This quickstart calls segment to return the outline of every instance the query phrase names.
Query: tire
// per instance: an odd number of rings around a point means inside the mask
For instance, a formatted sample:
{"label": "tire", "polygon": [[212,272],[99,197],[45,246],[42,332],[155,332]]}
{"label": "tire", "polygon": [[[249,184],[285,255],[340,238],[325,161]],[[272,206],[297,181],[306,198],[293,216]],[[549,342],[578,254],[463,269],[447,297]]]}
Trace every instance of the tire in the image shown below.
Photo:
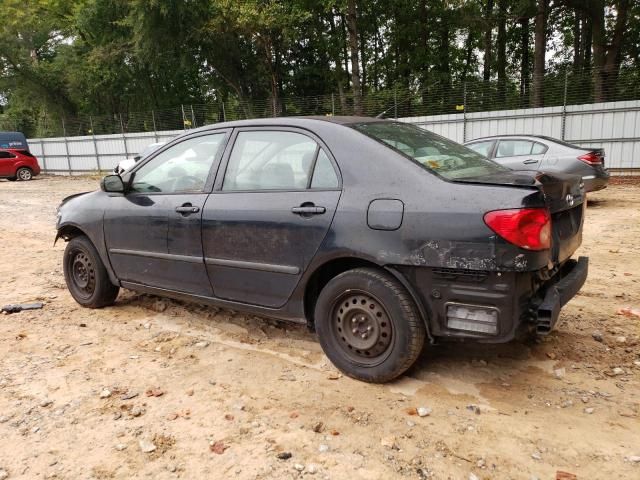
{"label": "tire", "polygon": [[21,181],[30,181],[33,177],[33,173],[30,168],[24,167],[22,167],[17,170],[16,174],[16,178]]}
{"label": "tire", "polygon": [[426,330],[414,302],[401,284],[387,273],[369,268],[359,268],[342,273],[331,280],[320,292],[315,307],[315,325],[323,351],[337,368],[350,377],[370,383],[383,383],[393,380],[411,367],[419,356],[424,345]]}
{"label": "tire", "polygon": [[70,293],[77,303],[88,308],[100,308],[113,305],[119,292],[119,287],[111,283],[105,267],[97,251],[89,239],[85,236],[78,236],[70,240],[66,246],[63,258],[63,265],[65,280]]}

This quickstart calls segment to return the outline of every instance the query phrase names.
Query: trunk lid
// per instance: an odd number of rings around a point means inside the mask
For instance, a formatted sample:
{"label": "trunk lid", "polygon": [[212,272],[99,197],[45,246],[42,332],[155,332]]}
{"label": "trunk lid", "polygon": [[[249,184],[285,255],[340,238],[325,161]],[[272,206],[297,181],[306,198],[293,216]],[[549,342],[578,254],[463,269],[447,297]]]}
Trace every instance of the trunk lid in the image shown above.
{"label": "trunk lid", "polygon": [[[456,181],[500,186],[521,187],[530,190],[537,190],[542,196],[542,200],[551,213],[552,225],[552,239],[551,257],[552,261],[560,263],[569,258],[580,245],[582,240],[582,229],[586,204],[586,196],[584,190],[584,184],[580,176],[570,174],[527,171],[516,171],[512,172],[503,172],[493,175],[460,179]],[[543,206],[539,204],[530,206]]]}

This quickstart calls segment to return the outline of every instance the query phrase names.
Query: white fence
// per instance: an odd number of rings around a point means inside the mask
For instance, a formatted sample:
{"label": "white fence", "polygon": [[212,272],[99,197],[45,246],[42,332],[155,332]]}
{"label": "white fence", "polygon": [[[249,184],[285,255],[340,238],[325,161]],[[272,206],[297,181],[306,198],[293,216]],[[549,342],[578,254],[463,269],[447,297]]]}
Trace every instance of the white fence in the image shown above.
{"label": "white fence", "polygon": [[[640,172],[640,100],[571,106],[470,113],[404,118],[400,120],[421,126],[458,142],[462,142],[485,136],[507,134],[538,134],[563,139],[567,142],[586,147],[605,147],[607,167],[615,172]],[[35,139],[29,140],[31,151],[37,157],[44,172],[59,174],[78,174],[111,170],[121,160],[135,155],[150,143],[167,141],[183,131],[170,131],[91,136]]]}
{"label": "white fence", "polygon": [[617,173],[640,171],[640,101],[625,101],[607,103],[512,110],[404,118],[400,120],[418,125],[455,141],[463,142],[486,136],[510,134],[531,134],[544,135],[564,140],[570,143],[585,147],[605,147],[607,168]]}
{"label": "white fence", "polygon": [[120,160],[133,157],[151,143],[165,142],[182,133],[182,129],[175,131],[150,132],[108,135],[32,139],[28,140],[30,150],[38,159],[43,172],[57,174],[82,174],[108,171],[113,169]]}

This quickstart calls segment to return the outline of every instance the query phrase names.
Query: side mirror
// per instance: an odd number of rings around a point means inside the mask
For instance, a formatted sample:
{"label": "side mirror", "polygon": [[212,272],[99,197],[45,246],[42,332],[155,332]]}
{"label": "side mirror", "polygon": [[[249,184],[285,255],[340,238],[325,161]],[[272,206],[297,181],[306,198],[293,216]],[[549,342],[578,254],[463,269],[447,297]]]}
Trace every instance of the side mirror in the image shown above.
{"label": "side mirror", "polygon": [[114,193],[124,193],[125,189],[124,183],[122,179],[119,175],[106,175],[101,181],[101,190],[105,192]]}
{"label": "side mirror", "polygon": [[142,157],[140,156],[142,155],[137,155],[133,157],[134,162],[139,162]]}

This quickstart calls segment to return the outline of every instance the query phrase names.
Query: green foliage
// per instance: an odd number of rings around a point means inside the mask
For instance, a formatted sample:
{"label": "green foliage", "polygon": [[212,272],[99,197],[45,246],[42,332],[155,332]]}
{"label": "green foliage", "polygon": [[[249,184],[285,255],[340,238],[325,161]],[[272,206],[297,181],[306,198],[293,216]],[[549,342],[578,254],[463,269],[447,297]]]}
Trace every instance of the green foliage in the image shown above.
{"label": "green foliage", "polygon": [[[72,123],[69,119],[85,115],[108,114],[93,126],[110,132],[122,124],[136,123],[136,112],[163,110],[185,104],[218,104],[221,108],[208,111],[199,121],[211,121],[255,115],[351,113],[354,103],[350,58],[355,53],[346,30],[348,0],[33,0],[2,0],[0,15],[0,128],[18,128],[31,135],[44,135],[63,122],[76,133],[87,133],[91,128],[88,121]],[[528,106],[533,64],[533,27],[537,10],[536,0],[494,0],[492,12],[487,12],[487,0],[357,0],[357,46],[364,111],[370,114],[387,109],[401,97],[401,113],[453,113],[466,94],[468,110]],[[603,15],[605,52],[623,66],[606,77],[615,84],[604,92],[630,98],[636,95],[640,55],[640,3],[632,0],[550,0],[547,16],[547,77],[542,84],[545,103],[563,101],[564,72],[571,67],[575,80],[567,94],[574,101],[593,100],[590,22]],[[625,3],[630,5],[620,50],[612,51],[618,13]],[[484,59],[488,57],[489,83],[483,77]],[[487,31],[490,35],[490,56],[485,57]],[[166,127],[181,128],[173,122]]]}

